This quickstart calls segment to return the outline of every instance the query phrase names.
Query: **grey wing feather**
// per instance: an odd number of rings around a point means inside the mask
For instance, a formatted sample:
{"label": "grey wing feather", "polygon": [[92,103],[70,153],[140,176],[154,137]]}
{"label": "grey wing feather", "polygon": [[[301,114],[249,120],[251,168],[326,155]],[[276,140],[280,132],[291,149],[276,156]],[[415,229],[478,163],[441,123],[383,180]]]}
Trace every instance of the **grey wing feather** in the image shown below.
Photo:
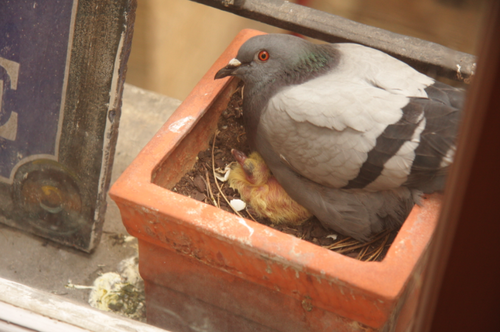
{"label": "grey wing feather", "polygon": [[419,191],[403,187],[393,190],[370,192],[358,190],[348,190],[329,188],[309,180],[290,169],[276,157],[266,144],[261,144],[261,152],[269,167],[279,182],[291,197],[314,214],[326,228],[332,229],[338,232],[352,237],[361,241],[368,241],[372,235],[380,232],[385,229],[398,228],[406,218],[414,205],[418,201]]}
{"label": "grey wing feather", "polygon": [[445,179],[449,166],[452,163],[456,146],[456,142],[465,94],[463,90],[451,87],[439,82],[428,88],[429,99],[415,99],[410,102],[417,104],[423,109],[426,122],[425,128],[421,134],[420,143],[415,152],[415,159],[412,165],[411,173],[405,184],[410,187],[419,189],[427,193],[443,190]]}

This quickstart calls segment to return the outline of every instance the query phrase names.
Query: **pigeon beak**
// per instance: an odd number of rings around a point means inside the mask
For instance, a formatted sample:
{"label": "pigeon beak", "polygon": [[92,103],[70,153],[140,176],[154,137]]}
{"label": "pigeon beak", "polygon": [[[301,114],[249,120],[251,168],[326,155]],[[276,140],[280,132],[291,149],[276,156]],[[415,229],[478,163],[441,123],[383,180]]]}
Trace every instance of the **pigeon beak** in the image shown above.
{"label": "pigeon beak", "polygon": [[234,75],[234,71],[241,66],[241,62],[235,58],[232,58],[234,59],[230,60],[227,66],[221,69],[216,73],[215,78],[216,79],[220,79],[225,77]]}

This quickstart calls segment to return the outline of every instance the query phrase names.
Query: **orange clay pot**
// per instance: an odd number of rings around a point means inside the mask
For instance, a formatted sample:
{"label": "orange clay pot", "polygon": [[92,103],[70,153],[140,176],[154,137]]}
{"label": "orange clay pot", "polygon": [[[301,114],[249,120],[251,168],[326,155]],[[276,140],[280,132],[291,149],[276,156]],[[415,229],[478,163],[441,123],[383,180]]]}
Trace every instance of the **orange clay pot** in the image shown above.
{"label": "orange clay pot", "polygon": [[260,32],[243,29],[178,109],[112,187],[110,195],[119,206],[123,220],[128,232],[139,239],[140,272],[145,281],[148,323],[174,331],[338,331],[410,331],[421,286],[421,277],[428,258],[427,249],[436,224],[441,202],[439,194],[426,198],[422,207],[416,206],[406,221],[382,262],[363,262],[344,256],[249,220],[243,219],[217,208],[178,194],[169,190],[195,163],[197,154],[208,147],[210,137],[214,134],[219,116],[225,108],[237,82],[231,79],[213,80],[216,71],[226,65],[245,41]]}

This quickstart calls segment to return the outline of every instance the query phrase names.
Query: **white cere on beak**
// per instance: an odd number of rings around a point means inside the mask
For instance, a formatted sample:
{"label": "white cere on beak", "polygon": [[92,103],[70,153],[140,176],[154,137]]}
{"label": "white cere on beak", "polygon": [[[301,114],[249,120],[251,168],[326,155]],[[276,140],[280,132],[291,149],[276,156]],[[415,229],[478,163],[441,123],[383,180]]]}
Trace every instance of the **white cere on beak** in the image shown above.
{"label": "white cere on beak", "polygon": [[230,60],[228,64],[228,65],[232,66],[237,67],[241,65],[241,63],[238,59],[234,58]]}

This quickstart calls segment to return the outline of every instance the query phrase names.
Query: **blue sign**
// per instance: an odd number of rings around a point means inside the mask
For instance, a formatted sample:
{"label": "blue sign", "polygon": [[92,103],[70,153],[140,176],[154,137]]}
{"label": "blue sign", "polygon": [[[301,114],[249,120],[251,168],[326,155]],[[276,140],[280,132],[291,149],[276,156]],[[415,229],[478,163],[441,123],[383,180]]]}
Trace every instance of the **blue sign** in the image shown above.
{"label": "blue sign", "polygon": [[75,11],[73,0],[45,0],[41,1],[13,0],[1,0],[0,5],[0,182],[12,183],[16,170],[25,163],[42,158],[58,161],[58,150],[61,133],[69,64]]}

